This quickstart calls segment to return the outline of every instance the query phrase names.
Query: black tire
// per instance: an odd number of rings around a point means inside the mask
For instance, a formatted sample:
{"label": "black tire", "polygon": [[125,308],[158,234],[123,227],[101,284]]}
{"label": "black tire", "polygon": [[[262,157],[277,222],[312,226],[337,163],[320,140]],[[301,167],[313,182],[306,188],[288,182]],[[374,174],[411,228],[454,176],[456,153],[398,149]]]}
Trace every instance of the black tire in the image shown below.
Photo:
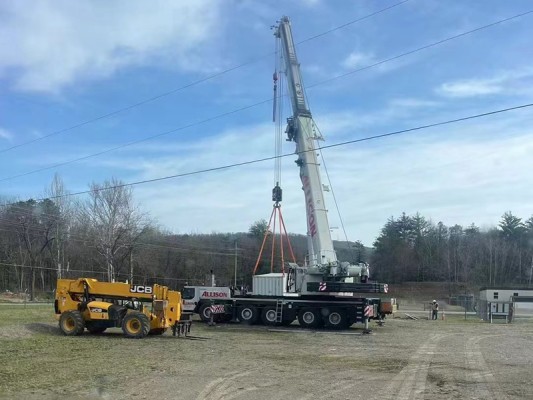
{"label": "black tire", "polygon": [[211,318],[211,305],[206,303],[206,304],[201,305],[199,311],[199,315],[202,321],[205,322],[209,322]]}
{"label": "black tire", "polygon": [[278,325],[276,307],[274,306],[265,306],[262,311],[261,316],[262,323],[265,325],[270,326]]}
{"label": "black tire", "polygon": [[324,319],[325,326],[329,329],[334,329],[339,330],[348,328],[349,322],[347,316],[346,311],[338,308],[334,308],[330,310],[330,313]]}
{"label": "black tire", "polygon": [[92,334],[100,334],[104,332],[107,328],[107,327],[99,325],[100,324],[96,323],[90,321],[88,322],[87,322],[85,328]]}
{"label": "black tire", "polygon": [[150,330],[150,323],[148,317],[144,314],[140,312],[129,312],[125,317],[122,322],[122,329],[125,336],[129,338],[143,338],[147,336]]}
{"label": "black tire", "polygon": [[71,336],[77,336],[82,334],[85,328],[85,324],[81,314],[79,311],[67,311],[61,314],[59,322],[59,326],[64,335]]}
{"label": "black tire", "polygon": [[319,310],[314,308],[305,307],[300,310],[298,314],[298,320],[301,327],[312,329],[316,329],[322,325],[322,318],[321,314]]}
{"label": "black tire", "polygon": [[241,323],[251,325],[256,323],[259,317],[259,313],[256,307],[252,306],[241,306],[238,310],[238,318]]}

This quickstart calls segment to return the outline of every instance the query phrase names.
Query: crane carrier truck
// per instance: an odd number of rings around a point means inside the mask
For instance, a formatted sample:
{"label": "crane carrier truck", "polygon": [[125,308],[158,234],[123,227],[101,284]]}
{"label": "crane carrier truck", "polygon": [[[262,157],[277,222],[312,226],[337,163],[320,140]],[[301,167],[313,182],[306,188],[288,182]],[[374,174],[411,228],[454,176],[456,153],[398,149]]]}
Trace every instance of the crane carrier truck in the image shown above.
{"label": "crane carrier truck", "polygon": [[[210,318],[211,313],[220,313],[247,324],[262,323],[268,325],[288,325],[297,319],[300,325],[307,328],[317,328],[323,326],[335,329],[343,329],[357,322],[365,323],[367,330],[369,319],[379,319],[394,311],[394,299],[383,300],[377,295],[388,293],[388,285],[369,282],[369,264],[361,263],[355,265],[338,261],[331,237],[318,162],[316,140],[323,140],[315,124],[307,103],[299,63],[297,58],[289,18],[283,16],[274,30],[282,54],[283,65],[292,107],[292,116],[287,119],[287,141],[295,142],[298,168],[304,194],[307,223],[308,249],[308,262],[302,266],[292,262],[281,272],[253,276],[253,287],[250,293],[234,293],[228,288],[206,287],[185,287],[184,292],[185,308],[198,313],[204,321]],[[281,189],[277,183],[273,190],[274,207],[279,207],[282,195]],[[278,74],[274,72],[274,115],[276,115],[276,93]],[[375,297],[366,297],[372,293]]]}

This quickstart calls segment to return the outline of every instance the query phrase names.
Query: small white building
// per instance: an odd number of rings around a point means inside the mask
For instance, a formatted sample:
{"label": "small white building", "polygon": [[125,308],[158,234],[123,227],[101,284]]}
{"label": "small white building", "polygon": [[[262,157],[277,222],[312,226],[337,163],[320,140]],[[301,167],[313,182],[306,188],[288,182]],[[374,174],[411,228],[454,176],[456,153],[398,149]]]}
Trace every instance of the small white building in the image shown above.
{"label": "small white building", "polygon": [[512,319],[513,315],[522,313],[527,314],[533,313],[533,288],[507,287],[484,287],[480,289],[478,308],[478,314],[485,320],[490,320],[494,317],[503,317]]}

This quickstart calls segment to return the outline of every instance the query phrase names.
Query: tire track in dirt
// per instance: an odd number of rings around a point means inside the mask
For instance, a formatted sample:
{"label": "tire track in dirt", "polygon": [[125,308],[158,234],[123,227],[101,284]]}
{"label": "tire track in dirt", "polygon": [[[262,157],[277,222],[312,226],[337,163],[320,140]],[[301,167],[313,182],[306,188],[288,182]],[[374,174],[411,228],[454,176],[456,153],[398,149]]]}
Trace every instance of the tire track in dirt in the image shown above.
{"label": "tire track in dirt", "polygon": [[258,389],[254,386],[242,389],[239,389],[235,384],[239,383],[238,379],[250,375],[253,371],[249,370],[245,371],[236,372],[213,380],[206,385],[196,398],[196,400],[217,400],[234,398],[243,393]]}
{"label": "tire track in dirt", "polygon": [[421,345],[410,359],[407,365],[393,378],[388,391],[388,396],[384,397],[392,400],[408,400],[423,399],[428,372],[431,361],[440,341],[445,337],[452,334],[436,334],[431,336],[428,340]]}
{"label": "tire track in dirt", "polygon": [[476,385],[476,398],[480,399],[495,400],[506,400],[507,396],[500,390],[494,376],[486,363],[480,347],[479,342],[484,339],[502,336],[500,335],[489,335],[487,336],[476,336],[469,338],[465,344],[465,348],[466,364],[469,371],[469,379],[471,383]]}
{"label": "tire track in dirt", "polygon": [[330,388],[330,386],[323,388],[319,388],[308,394],[302,397],[299,397],[298,400],[326,399],[327,398],[336,398],[335,395],[342,395],[347,394],[348,390],[349,390],[357,386],[361,386],[361,382],[352,382],[344,385],[340,385],[336,381],[334,388]]}

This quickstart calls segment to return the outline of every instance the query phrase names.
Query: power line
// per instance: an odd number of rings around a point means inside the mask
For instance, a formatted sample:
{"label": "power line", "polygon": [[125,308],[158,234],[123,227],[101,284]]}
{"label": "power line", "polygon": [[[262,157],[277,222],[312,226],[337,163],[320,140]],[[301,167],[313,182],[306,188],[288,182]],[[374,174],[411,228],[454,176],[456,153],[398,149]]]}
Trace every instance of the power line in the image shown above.
{"label": "power line", "polygon": [[461,37],[495,26],[526,15],[533,13],[533,10],[530,10],[483,26],[437,41],[427,45],[422,46],[410,51],[382,60],[370,65],[362,67],[352,71],[333,77],[310,86],[309,88],[341,78],[345,77],[364,70],[375,67],[380,65],[400,58],[409,55],[422,51]]}
{"label": "power line", "polygon": [[[235,248],[213,248],[204,246],[200,247],[196,245],[181,245],[177,242],[177,246],[173,246],[172,243],[168,244],[152,243],[140,242],[136,241],[133,245],[157,247],[176,250],[193,252],[210,255],[230,256],[234,256]],[[58,220],[64,218],[64,216],[55,215],[43,212],[33,213],[33,211],[16,205],[17,203],[9,204],[5,206],[9,208],[9,212],[18,217],[25,216],[30,216],[37,219],[41,218],[51,223],[58,222]],[[76,242],[85,243],[91,240],[78,234],[78,235],[63,231],[61,233],[65,235],[67,240],[71,240]],[[21,225],[4,217],[5,218],[0,217],[0,224],[16,227],[20,227]],[[27,228],[42,233],[48,231],[44,226],[27,226]],[[0,230],[13,233],[21,233],[15,230],[2,229],[0,225]],[[176,236],[178,235],[173,233],[166,236]],[[238,248],[238,251],[242,251],[243,249]],[[223,251],[228,251],[227,253]],[[89,246],[93,247],[97,246]]]}
{"label": "power line", "polygon": [[[141,143],[173,133],[200,125],[265,104],[271,102],[271,98],[227,112],[212,116],[199,121],[143,138],[87,155],[66,161],[12,176],[0,178],[0,182],[6,181],[30,175],[84,160],[95,157],[127,147]],[[476,28],[432,43],[377,62],[324,80],[314,83],[306,88],[311,88],[366,70],[383,64],[433,47],[447,42],[511,20],[533,13],[533,10],[522,13]]]}
{"label": "power line", "polygon": [[[147,246],[154,246],[186,251],[198,251],[206,254],[219,255],[234,255],[234,248],[226,249],[191,246],[179,247],[154,243],[136,242],[134,243],[137,244]],[[9,205],[9,212],[14,214],[19,217],[26,216],[30,216],[37,219],[41,218],[51,223],[58,223],[60,219],[65,218],[65,215],[55,215],[43,212],[33,212],[36,210],[27,209],[23,207],[17,206],[18,202]],[[5,218],[0,217],[0,222],[2,222],[14,226],[20,226],[19,224],[4,217]],[[88,240],[82,236],[73,234],[69,232],[61,232],[70,237],[77,237],[81,241],[85,242]],[[43,233],[47,229],[43,227],[30,226],[31,229],[40,229]],[[220,253],[225,250],[232,252],[230,253]]]}
{"label": "power line", "polygon": [[355,23],[368,19],[374,16],[391,9],[403,4],[410,0],[405,0],[370,14],[360,18],[351,21],[321,33],[317,34],[313,36],[296,43],[298,45],[315,39],[326,35],[333,32],[344,28]]}
{"label": "power line", "polygon": [[81,161],[98,156],[137,144],[141,143],[160,137],[183,130],[219,119],[257,106],[271,102],[273,99],[269,99],[227,112],[210,117],[203,120],[199,121],[163,132],[154,135],[130,142],[111,148],[106,149],[99,152],[80,157],[45,167],[23,173],[9,177],[1,178],[0,181],[1,182],[33,174],[66,165]]}
{"label": "power line", "polygon": [[[202,83],[213,79],[254,63],[271,56],[273,52],[260,56],[255,57],[245,62],[208,76],[171,90],[145,99],[130,105],[84,121],[71,126],[13,146],[0,150],[0,154],[30,144],[76,129],[94,122],[99,121],[147,104]],[[305,39],[295,44],[302,44],[336,31],[384,12],[403,4],[410,0],[405,0],[379,10],[363,17],[358,18],[328,30]]]}
{"label": "power line", "polygon": [[[133,242],[131,246],[150,247],[177,250],[179,251],[192,252],[199,254],[235,257],[234,249],[225,249],[231,252],[222,252],[222,250],[214,251],[197,247],[179,247],[154,243],[138,242]],[[0,218],[0,231],[4,231],[19,234],[22,232],[15,230],[2,228],[2,226],[6,226],[16,228],[20,226],[20,225],[4,219]],[[85,243],[93,241],[88,238],[83,238],[82,236],[68,233],[65,240],[80,243]],[[48,231],[46,228],[37,226],[27,226],[26,229],[33,232],[44,233]],[[96,246],[92,245],[88,245],[88,247],[99,248]],[[58,239],[55,235],[52,239]]]}
{"label": "power line", "polygon": [[[170,280],[187,282],[196,281],[202,281],[201,279],[195,278],[190,279],[180,278],[161,277],[144,275],[134,274],[133,277],[156,280]],[[41,266],[25,265],[21,264],[0,262],[0,266],[11,267],[27,268],[40,270],[44,270],[57,271],[57,267],[45,267]],[[100,271],[89,270],[69,269],[62,269],[62,273],[78,273],[107,274],[107,271],[104,270]],[[130,276],[129,273],[117,273],[117,276]]]}
{"label": "power line", "polygon": [[[533,103],[529,103],[520,105],[473,115],[453,119],[390,132],[366,137],[337,143],[319,147],[315,149],[303,151],[298,153],[289,153],[283,154],[277,157],[288,157],[307,152],[337,147],[398,135],[431,128],[471,120],[502,113],[532,107]],[[81,191],[60,195],[36,199],[36,201],[42,201],[48,199],[54,199],[87,194],[94,191],[99,191],[139,185],[177,178],[224,170],[232,168],[274,160],[277,156],[271,156],[263,158],[209,168],[155,178],[132,182],[96,189]],[[3,206],[8,206],[17,203],[4,203]]]}

